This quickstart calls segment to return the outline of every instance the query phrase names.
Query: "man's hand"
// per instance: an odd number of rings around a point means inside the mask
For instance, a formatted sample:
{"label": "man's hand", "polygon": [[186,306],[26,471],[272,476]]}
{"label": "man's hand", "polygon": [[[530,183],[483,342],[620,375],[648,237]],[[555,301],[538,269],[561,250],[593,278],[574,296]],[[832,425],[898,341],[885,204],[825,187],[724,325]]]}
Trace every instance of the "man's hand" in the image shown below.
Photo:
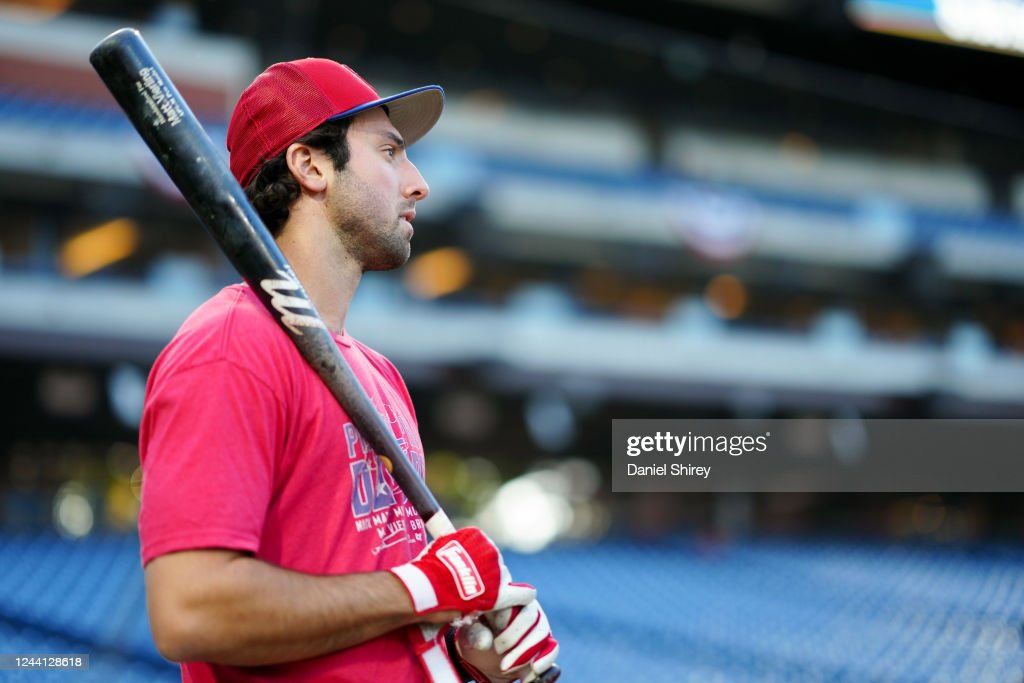
{"label": "man's hand", "polygon": [[525,605],[534,600],[536,590],[527,584],[512,584],[510,575],[503,562],[500,552],[490,539],[479,529],[470,527],[436,539],[414,561],[394,567],[390,570],[401,582],[408,592],[417,615],[454,611],[464,615]]}
{"label": "man's hand", "polygon": [[[475,650],[469,643],[469,627],[465,626],[459,628],[455,636],[456,650],[465,670],[479,683],[502,683],[521,679],[527,683],[546,671],[555,663],[559,647],[557,641],[553,638],[548,620],[537,600],[533,601],[523,607],[516,607],[509,612],[490,615],[491,625],[496,632],[492,648],[484,651]],[[510,615],[504,623],[494,623],[495,619]]]}

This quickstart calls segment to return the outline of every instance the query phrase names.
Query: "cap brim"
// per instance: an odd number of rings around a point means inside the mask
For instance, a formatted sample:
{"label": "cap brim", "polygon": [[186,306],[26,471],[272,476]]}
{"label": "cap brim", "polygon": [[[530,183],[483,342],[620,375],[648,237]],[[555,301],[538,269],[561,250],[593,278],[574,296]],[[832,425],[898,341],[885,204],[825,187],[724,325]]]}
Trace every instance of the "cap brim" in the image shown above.
{"label": "cap brim", "polygon": [[327,120],[334,120],[350,117],[367,110],[386,105],[391,122],[402,136],[407,146],[411,145],[424,136],[438,121],[443,110],[444,100],[444,91],[439,85],[428,85],[384,98],[372,101],[333,116]]}

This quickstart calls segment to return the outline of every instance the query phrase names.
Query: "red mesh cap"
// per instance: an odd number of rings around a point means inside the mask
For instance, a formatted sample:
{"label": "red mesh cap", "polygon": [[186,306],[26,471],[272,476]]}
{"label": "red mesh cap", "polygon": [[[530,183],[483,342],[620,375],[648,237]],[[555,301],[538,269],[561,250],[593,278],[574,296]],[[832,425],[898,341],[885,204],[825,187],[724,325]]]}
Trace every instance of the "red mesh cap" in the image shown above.
{"label": "red mesh cap", "polygon": [[328,59],[308,58],[273,65],[256,78],[242,94],[232,114],[227,133],[231,172],[244,188],[250,183],[264,162],[282,152],[293,142],[328,120],[343,118],[387,103],[390,120],[409,146],[430,130],[439,118],[443,107],[444,95],[440,86],[430,85],[383,98],[351,68]]}

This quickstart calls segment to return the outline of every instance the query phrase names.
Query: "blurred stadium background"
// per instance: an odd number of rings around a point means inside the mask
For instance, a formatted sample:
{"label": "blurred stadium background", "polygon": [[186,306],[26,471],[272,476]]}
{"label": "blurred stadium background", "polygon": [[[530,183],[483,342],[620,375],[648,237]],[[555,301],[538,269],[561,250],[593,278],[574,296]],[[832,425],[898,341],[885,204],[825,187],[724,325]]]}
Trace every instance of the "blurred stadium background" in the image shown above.
{"label": "blurred stadium background", "polygon": [[137,427],[148,367],[190,309],[235,277],[93,74],[85,56],[98,39],[124,24],[139,27],[213,137],[223,141],[228,114],[243,85],[270,62],[316,55],[352,64],[384,93],[436,82],[448,91],[447,113],[412,155],[433,189],[418,216],[413,260],[402,271],[365,278],[348,329],[395,360],[413,390],[436,493],[461,520],[483,524],[509,548],[513,572],[537,583],[561,641],[566,681],[803,681],[1017,683],[1024,681],[1024,500],[1018,495],[612,495],[608,475],[612,417],[1022,417],[1024,407],[1024,92],[1021,87],[1024,5],[1020,0],[575,0],[186,1],[42,0],[0,3],[0,398],[0,653],[91,653],[90,671],[58,674],[0,672],[0,680],[176,681],[176,669],[156,655],[146,624],[135,524],[138,506]]}

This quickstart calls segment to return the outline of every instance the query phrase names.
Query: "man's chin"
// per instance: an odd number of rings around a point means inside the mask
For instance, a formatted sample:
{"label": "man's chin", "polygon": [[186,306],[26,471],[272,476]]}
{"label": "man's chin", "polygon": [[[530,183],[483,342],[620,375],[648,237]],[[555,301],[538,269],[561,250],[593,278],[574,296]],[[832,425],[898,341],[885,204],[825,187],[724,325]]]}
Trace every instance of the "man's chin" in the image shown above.
{"label": "man's chin", "polygon": [[399,268],[407,263],[411,255],[411,246],[407,241],[402,249],[395,249],[385,254],[381,254],[379,258],[368,264],[363,271],[387,271]]}

